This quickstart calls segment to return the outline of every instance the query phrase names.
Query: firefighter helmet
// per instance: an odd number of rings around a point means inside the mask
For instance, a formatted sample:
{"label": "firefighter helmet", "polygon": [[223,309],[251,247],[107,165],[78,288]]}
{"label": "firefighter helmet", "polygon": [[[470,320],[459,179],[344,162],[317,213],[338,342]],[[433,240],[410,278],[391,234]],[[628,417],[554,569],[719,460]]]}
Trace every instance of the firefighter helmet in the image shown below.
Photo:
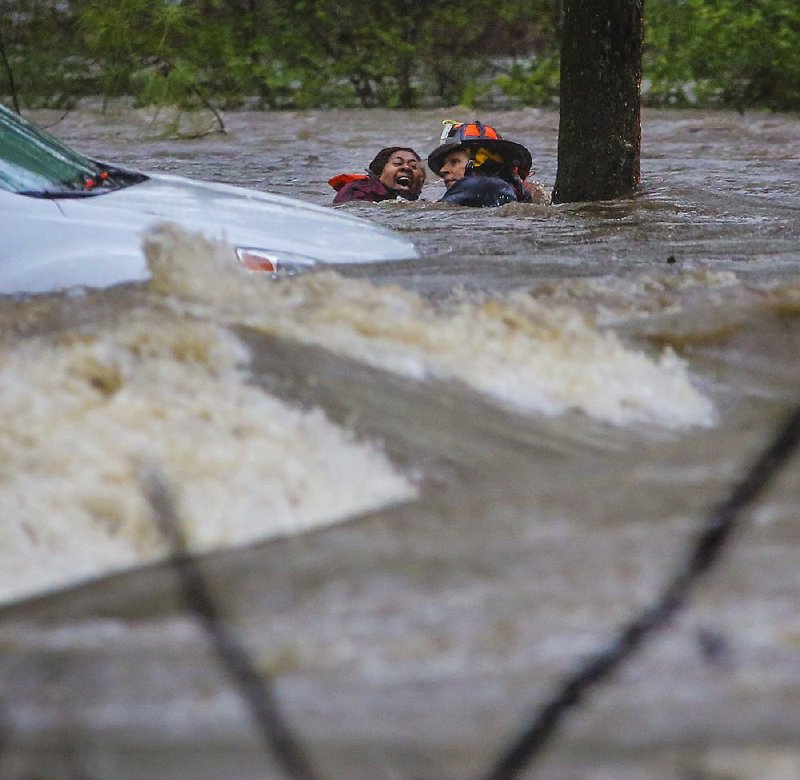
{"label": "firefighter helmet", "polygon": [[451,152],[460,149],[466,149],[472,157],[476,151],[482,147],[502,157],[504,166],[517,172],[523,180],[531,173],[532,159],[530,152],[523,145],[503,138],[495,128],[477,121],[466,123],[460,123],[447,120],[440,139],[440,145],[429,154],[427,162],[430,168],[436,175],[440,175],[440,171],[445,158]]}

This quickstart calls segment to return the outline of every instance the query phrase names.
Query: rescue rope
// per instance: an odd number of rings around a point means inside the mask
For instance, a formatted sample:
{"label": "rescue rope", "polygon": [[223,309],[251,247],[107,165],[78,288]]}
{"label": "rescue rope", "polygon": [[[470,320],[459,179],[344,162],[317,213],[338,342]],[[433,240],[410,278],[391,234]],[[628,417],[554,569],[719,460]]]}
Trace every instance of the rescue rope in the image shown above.
{"label": "rescue rope", "polygon": [[295,740],[288,725],[280,714],[271,684],[266,674],[258,671],[242,645],[226,626],[223,618],[211,595],[208,585],[194,557],[187,550],[186,541],[177,512],[172,492],[164,479],[156,472],[149,472],[141,476],[143,488],[161,532],[172,552],[170,561],[177,575],[182,595],[187,605],[208,637],[221,663],[246,703],[258,729],[265,748],[276,757],[286,776],[292,780],[315,780],[315,774],[300,745]]}
{"label": "rescue rope", "polygon": [[622,628],[615,639],[605,648],[589,658],[578,670],[564,680],[551,699],[540,708],[529,726],[522,731],[485,776],[485,780],[514,780],[542,752],[567,712],[581,702],[592,687],[605,680],[640,647],[647,636],[666,625],[685,602],[691,588],[718,558],[725,543],[735,528],[740,515],[768,485],[800,445],[800,407],[797,407],[777,430],[770,442],[727,496],[708,516],[687,558],[674,574],[659,598]]}

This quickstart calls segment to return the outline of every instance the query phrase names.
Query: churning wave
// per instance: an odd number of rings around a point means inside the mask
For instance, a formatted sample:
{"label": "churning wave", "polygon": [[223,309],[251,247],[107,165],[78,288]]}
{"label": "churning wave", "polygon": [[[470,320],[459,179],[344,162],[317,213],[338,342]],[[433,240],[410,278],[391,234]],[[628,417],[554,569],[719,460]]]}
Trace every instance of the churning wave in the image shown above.
{"label": "churning wave", "polygon": [[157,467],[177,492],[190,548],[208,550],[301,531],[416,496],[416,488],[394,468],[377,445],[357,440],[318,411],[298,410],[247,383],[248,352],[230,332],[217,324],[167,316],[148,309],[127,314],[123,324],[54,338],[30,337],[5,350],[0,368],[0,395],[3,411],[0,426],[0,518],[0,598],[9,599],[160,558],[167,552],[143,495],[138,475],[142,467]]}
{"label": "churning wave", "polygon": [[237,322],[274,334],[315,344],[381,368],[418,379],[459,380],[500,403],[526,413],[553,415],[576,409],[600,421],[618,425],[645,424],[677,428],[711,425],[715,419],[712,403],[693,385],[687,363],[668,348],[655,357],[625,345],[613,331],[600,329],[575,307],[555,302],[541,302],[522,292],[494,300],[436,305],[411,290],[345,278],[333,272],[306,274],[277,284],[266,278],[256,278],[233,264],[228,248],[164,225],[146,237],[145,247],[153,277],[151,289],[192,304],[208,307],[214,318]]}

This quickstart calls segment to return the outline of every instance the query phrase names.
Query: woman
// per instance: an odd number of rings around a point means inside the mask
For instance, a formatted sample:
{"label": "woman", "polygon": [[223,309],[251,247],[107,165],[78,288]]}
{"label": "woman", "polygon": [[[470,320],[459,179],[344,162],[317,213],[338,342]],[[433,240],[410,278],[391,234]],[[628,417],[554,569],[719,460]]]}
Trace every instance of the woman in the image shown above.
{"label": "woman", "polygon": [[497,206],[511,202],[548,202],[542,186],[524,181],[531,172],[532,160],[530,153],[523,145],[503,139],[493,127],[475,121],[471,123],[457,123],[447,122],[441,138],[442,143],[428,156],[428,164],[432,171],[443,179],[447,191],[440,201],[478,207]]}
{"label": "woman", "polygon": [[334,205],[355,200],[375,202],[398,198],[418,200],[425,178],[425,169],[420,157],[412,148],[395,146],[382,149],[370,163],[367,174],[341,174],[330,179],[329,184],[338,191],[333,201]]}

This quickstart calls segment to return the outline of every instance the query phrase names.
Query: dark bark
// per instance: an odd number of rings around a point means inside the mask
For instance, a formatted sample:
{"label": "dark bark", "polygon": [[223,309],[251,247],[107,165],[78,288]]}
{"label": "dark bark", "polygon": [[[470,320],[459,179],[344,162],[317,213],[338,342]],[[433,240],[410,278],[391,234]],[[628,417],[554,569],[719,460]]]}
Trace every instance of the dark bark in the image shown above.
{"label": "dark bark", "polygon": [[594,201],[631,195],[639,187],[641,132],[640,95],[642,60],[644,0],[564,0],[561,58],[561,99],[558,152],[558,168],[552,202]]}

